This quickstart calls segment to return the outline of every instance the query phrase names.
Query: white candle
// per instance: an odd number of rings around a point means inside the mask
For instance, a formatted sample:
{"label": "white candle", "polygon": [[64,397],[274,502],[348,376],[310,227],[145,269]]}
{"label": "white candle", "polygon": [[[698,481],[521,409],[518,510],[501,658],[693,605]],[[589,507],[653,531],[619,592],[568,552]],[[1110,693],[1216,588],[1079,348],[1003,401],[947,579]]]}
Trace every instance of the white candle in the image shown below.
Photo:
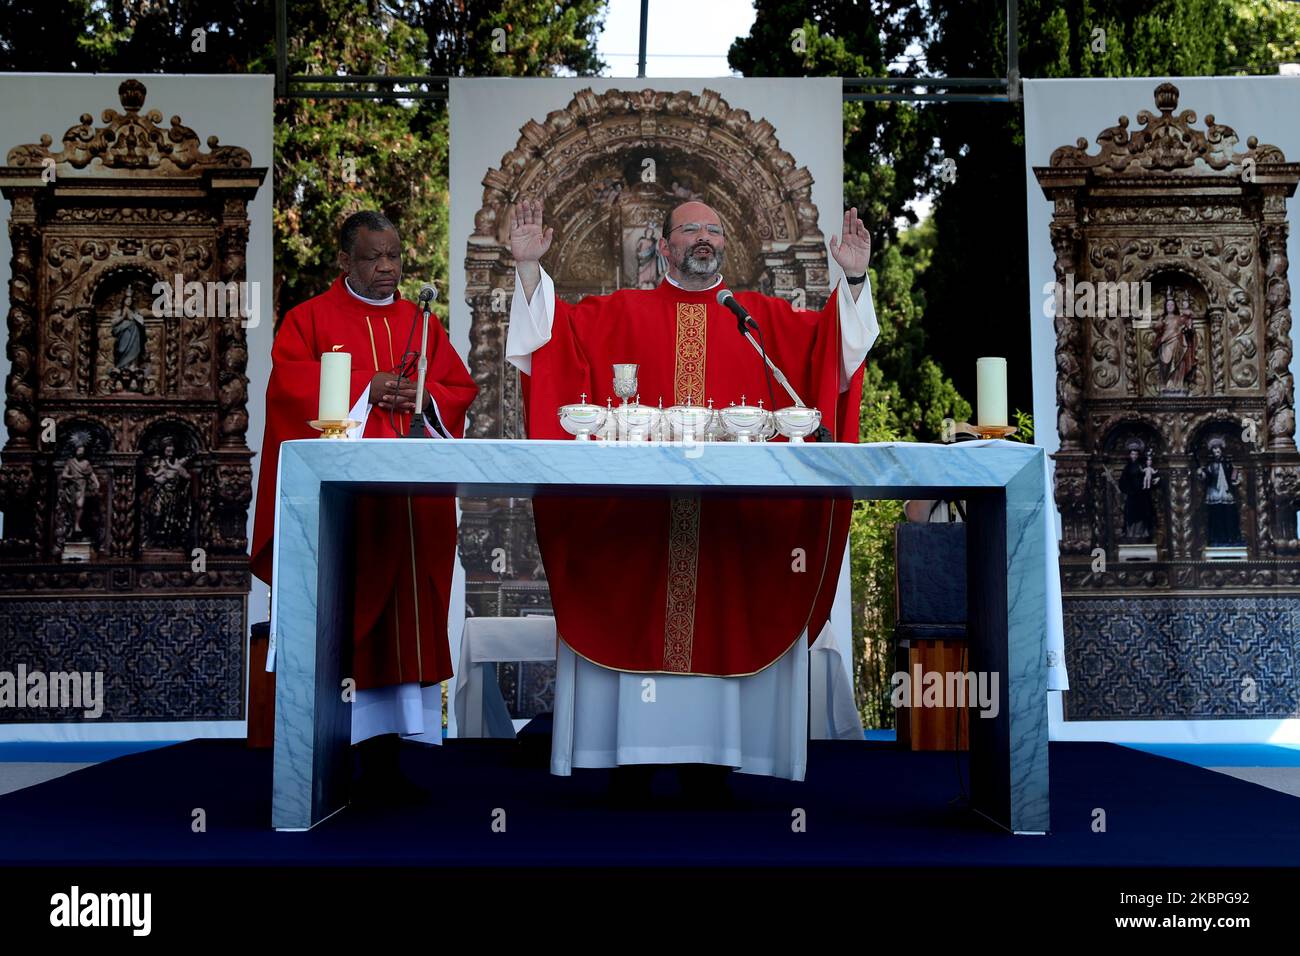
{"label": "white candle", "polygon": [[1008,425],[1007,408],[1007,380],[1006,359],[1001,357],[979,357],[977,361],[977,425],[982,426],[995,426],[1004,427]]}
{"label": "white candle", "polygon": [[341,421],[345,419],[349,410],[351,359],[350,353],[342,352],[329,352],[321,355],[321,369],[319,403],[319,419],[325,421]]}

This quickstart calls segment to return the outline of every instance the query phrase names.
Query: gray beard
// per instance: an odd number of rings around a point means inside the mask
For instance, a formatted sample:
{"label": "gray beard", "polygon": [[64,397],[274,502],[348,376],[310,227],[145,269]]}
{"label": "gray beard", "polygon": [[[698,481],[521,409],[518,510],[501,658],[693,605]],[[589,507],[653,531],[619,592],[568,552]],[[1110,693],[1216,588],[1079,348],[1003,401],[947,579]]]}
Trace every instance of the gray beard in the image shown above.
{"label": "gray beard", "polygon": [[677,264],[680,271],[686,275],[701,276],[711,276],[720,272],[725,256],[725,251],[720,251],[704,260],[694,259],[692,247]]}

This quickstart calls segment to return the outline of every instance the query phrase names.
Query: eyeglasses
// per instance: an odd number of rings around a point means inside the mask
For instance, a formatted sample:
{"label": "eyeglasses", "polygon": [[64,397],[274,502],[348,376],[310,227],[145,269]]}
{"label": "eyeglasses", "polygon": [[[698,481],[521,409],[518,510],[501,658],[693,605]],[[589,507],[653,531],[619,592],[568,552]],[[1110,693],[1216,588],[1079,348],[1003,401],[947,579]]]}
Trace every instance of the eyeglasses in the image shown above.
{"label": "eyeglasses", "polygon": [[669,233],[680,229],[687,235],[697,235],[702,229],[707,231],[712,236],[723,236],[723,227],[718,224],[705,224],[696,222],[683,224],[670,229]]}

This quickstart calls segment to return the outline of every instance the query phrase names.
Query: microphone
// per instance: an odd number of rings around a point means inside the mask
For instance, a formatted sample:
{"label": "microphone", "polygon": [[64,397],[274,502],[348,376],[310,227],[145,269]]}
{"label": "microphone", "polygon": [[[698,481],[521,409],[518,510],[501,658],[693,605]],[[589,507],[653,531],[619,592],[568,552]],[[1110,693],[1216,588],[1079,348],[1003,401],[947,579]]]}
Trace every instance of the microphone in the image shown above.
{"label": "microphone", "polygon": [[415,393],[416,407],[411,416],[407,437],[416,438],[427,437],[423,426],[425,417],[421,407],[427,368],[427,359],[426,355],[431,303],[437,296],[437,287],[429,282],[422,286],[418,296],[418,300],[422,314],[422,328]]}
{"label": "microphone", "polygon": [[[776,406],[772,381],[773,375],[793,400],[796,407],[806,407],[785,376],[766,353],[762,330],[745,309],[734,297],[730,290],[723,288],[715,295],[718,304],[730,310],[738,318],[738,330],[750,343],[761,357],[773,410]],[[758,333],[759,338],[755,340],[753,332]]]}
{"label": "microphone", "polygon": [[716,300],[718,304],[728,309],[738,318],[738,331],[744,336],[750,328],[758,332],[758,327],[747,311],[734,297],[731,291],[724,287],[717,292]]}

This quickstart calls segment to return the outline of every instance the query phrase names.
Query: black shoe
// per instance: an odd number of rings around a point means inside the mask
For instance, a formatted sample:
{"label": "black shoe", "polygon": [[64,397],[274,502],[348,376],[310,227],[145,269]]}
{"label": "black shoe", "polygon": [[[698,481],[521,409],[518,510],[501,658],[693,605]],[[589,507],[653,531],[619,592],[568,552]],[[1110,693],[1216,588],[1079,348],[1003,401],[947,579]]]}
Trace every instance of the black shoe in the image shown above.
{"label": "black shoe", "polygon": [[727,809],[736,806],[736,799],[730,788],[729,781],[732,767],[702,764],[686,764],[678,767],[678,772],[683,804],[694,809]]}
{"label": "black shoe", "polygon": [[364,807],[394,807],[413,806],[427,803],[431,797],[430,792],[410,781],[400,770],[400,738],[395,734],[386,734],[370,738],[356,745],[361,771],[354,781],[350,803]]}
{"label": "black shoe", "polygon": [[652,804],[652,785],[655,769],[654,765],[633,765],[615,766],[611,772],[610,785],[607,795],[609,802],[615,807],[622,809],[643,809]]}

